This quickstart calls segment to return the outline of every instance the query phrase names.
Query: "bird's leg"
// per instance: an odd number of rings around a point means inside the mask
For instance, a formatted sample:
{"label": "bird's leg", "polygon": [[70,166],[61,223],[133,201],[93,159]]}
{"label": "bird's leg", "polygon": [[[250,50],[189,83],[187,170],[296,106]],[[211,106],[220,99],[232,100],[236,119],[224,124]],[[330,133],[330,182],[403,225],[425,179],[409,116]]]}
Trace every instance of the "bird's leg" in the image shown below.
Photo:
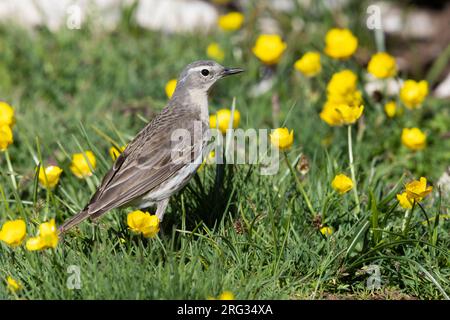
{"label": "bird's leg", "polygon": [[157,205],[156,215],[161,223],[162,219],[163,221],[163,217],[166,209],[169,202],[169,197],[158,202]]}
{"label": "bird's leg", "polygon": [[[156,215],[158,218],[160,222],[162,222],[165,211],[169,202],[169,198],[167,198],[157,202],[157,206]],[[164,236],[164,231],[161,223],[160,226],[160,233],[163,238]]]}

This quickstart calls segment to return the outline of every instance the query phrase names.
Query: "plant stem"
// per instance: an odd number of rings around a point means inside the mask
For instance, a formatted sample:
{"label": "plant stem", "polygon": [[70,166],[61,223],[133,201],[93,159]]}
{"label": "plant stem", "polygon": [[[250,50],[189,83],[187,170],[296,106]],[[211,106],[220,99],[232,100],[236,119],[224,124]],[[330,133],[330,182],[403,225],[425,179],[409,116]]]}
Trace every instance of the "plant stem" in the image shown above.
{"label": "plant stem", "polygon": [[304,189],[302,184],[288,159],[286,152],[284,152],[284,157],[286,162],[288,166],[290,171],[294,178],[298,189],[302,195],[305,201],[310,212],[314,217],[316,213],[313,208],[309,198]]}
{"label": "plant stem", "polygon": [[16,191],[17,189],[17,185],[16,180],[14,175],[14,171],[11,163],[9,154],[8,150],[6,150],[4,151],[6,160],[12,183],[13,186]]}
{"label": "plant stem", "polygon": [[402,225],[402,232],[403,236],[406,236],[408,232],[411,219],[413,211],[414,211],[416,203],[414,199],[413,205],[411,210],[406,210]]}
{"label": "plant stem", "polygon": [[357,188],[357,183],[355,173],[354,163],[353,159],[352,140],[351,126],[349,124],[348,129],[348,146],[349,162],[351,174],[351,178],[352,178],[354,184],[353,191],[354,196],[356,205],[356,214],[360,213],[360,203]]}

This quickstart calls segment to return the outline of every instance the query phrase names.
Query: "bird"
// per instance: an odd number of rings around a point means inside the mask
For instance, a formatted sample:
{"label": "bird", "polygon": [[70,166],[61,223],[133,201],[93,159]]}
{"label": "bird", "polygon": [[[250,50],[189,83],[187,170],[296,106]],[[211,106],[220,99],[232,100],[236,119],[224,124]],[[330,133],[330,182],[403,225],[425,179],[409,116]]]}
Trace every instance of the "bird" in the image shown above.
{"label": "bird", "polygon": [[63,234],[87,219],[95,221],[112,209],[134,206],[141,209],[156,206],[156,216],[162,221],[171,196],[184,187],[195,174],[206,154],[207,146],[211,136],[209,125],[208,94],[212,86],[219,80],[225,77],[243,72],[243,68],[234,68],[224,67],[213,60],[202,60],[189,63],[179,75],[174,93],[162,111],[151,120],[133,139],[115,161],[110,169],[105,175],[96,191],[83,210],[66,220],[58,229],[59,234]]}

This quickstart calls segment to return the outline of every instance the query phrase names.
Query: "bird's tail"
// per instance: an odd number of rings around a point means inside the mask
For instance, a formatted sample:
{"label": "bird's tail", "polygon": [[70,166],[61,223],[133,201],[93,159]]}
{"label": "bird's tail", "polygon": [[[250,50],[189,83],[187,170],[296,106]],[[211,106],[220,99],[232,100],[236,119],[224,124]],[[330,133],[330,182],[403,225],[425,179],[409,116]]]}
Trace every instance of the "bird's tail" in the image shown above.
{"label": "bird's tail", "polygon": [[59,234],[62,234],[66,232],[80,223],[86,219],[89,218],[90,214],[88,210],[84,209],[82,211],[66,220],[58,229]]}

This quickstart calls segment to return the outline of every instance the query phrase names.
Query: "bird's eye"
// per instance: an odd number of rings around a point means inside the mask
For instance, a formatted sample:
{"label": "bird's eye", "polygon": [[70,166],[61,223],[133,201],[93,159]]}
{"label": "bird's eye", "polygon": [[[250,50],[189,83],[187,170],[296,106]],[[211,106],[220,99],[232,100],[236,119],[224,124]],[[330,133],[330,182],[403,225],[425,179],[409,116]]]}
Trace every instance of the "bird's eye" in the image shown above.
{"label": "bird's eye", "polygon": [[201,74],[204,76],[208,76],[209,75],[209,71],[207,69],[203,69],[202,71],[201,69]]}

